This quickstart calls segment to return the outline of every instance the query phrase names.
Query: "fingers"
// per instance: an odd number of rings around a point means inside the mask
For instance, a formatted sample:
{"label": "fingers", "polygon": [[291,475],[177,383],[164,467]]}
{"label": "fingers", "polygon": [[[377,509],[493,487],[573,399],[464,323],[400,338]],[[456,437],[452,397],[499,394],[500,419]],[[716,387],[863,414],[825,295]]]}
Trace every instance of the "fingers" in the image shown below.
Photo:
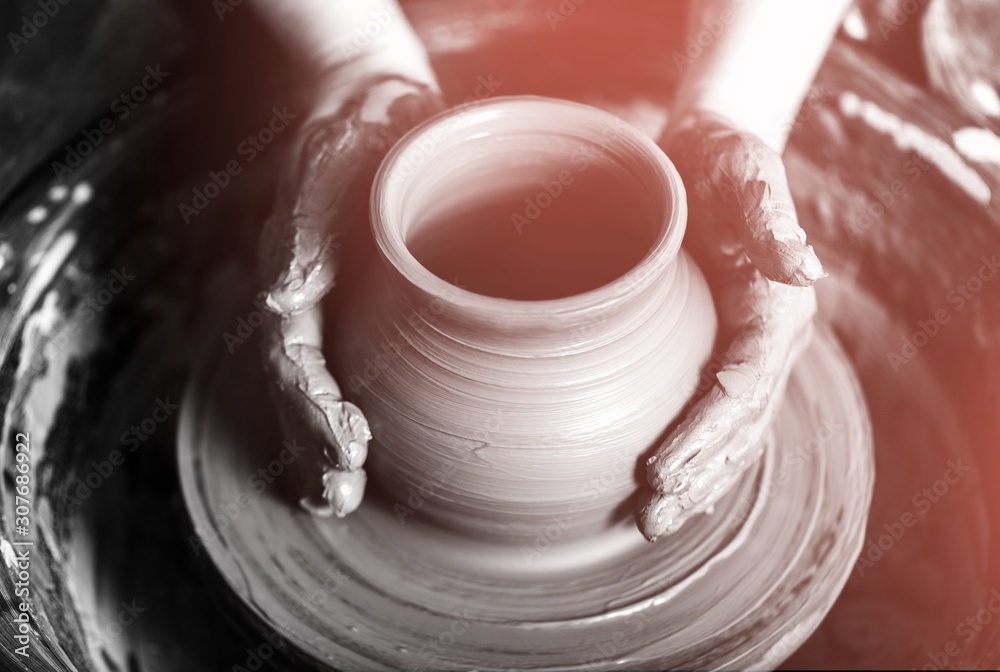
{"label": "fingers", "polygon": [[284,383],[293,382],[294,386],[289,392],[291,400],[295,402],[300,416],[305,419],[307,430],[316,437],[327,441],[331,444],[337,468],[355,470],[363,465],[367,456],[367,443],[370,438],[369,426],[358,408],[342,399],[341,391],[328,370],[321,348],[320,338],[322,314],[320,308],[316,307],[306,312],[294,315],[283,320],[278,330],[281,336],[271,354],[277,358],[276,365],[283,368],[278,379]]}
{"label": "fingers", "polygon": [[694,515],[707,510],[735,484],[744,471],[760,457],[764,446],[763,439],[778,408],[795,361],[808,342],[811,331],[811,320],[817,308],[813,289],[774,284],[757,275],[755,280],[733,283],[723,288],[719,297],[719,315],[736,334],[722,358],[721,367],[709,392],[699,400],[682,423],[647,461],[647,480],[654,491],[639,502],[636,519],[640,530],[649,541],[677,530]]}
{"label": "fingers", "polygon": [[826,275],[812,247],[806,244],[806,232],[799,226],[781,157],[756,136],[735,130],[717,119],[701,116],[686,124],[668,139],[668,150],[687,187],[692,216],[699,221],[688,230],[696,246],[714,254],[745,255],[766,278],[785,284],[807,286]]}
{"label": "fingers", "polygon": [[302,148],[302,163],[280,196],[275,215],[267,222],[260,246],[261,266],[269,284],[264,303],[271,311],[264,329],[263,359],[279,419],[286,433],[303,437],[312,459],[306,469],[316,470],[315,479],[307,479],[302,502],[314,515],[340,517],[351,513],[362,501],[366,479],[363,468],[370,432],[361,411],[342,399],[340,390],[327,368],[321,348],[321,300],[331,288],[335,278],[340,241],[346,233],[349,218],[361,210],[355,203],[353,214],[323,186],[333,165],[334,154],[329,149],[342,134],[338,123],[318,127],[309,134]]}
{"label": "fingers", "polygon": [[729,172],[719,177],[735,189],[737,208],[735,225],[747,255],[761,273],[770,280],[797,286],[807,286],[826,275],[821,264],[812,247],[806,244],[806,234],[799,225],[781,157],[753,135],[738,135],[733,144],[740,149],[721,164]]}
{"label": "fingers", "polygon": [[346,179],[356,177],[356,173],[337,161],[336,145],[345,132],[346,120],[329,120],[309,130],[300,150],[302,161],[285,182],[274,214],[267,222],[258,251],[267,291],[265,301],[276,315],[285,316],[311,309],[328,293],[334,283],[341,242],[363,212],[365,200],[363,196],[352,194]]}
{"label": "fingers", "polygon": [[317,493],[307,492],[304,501],[315,514],[343,516],[355,510],[362,500],[366,479],[362,466],[366,460],[371,433],[367,422],[359,409],[343,399],[339,387],[329,372],[321,351],[321,309],[317,306],[310,310],[283,318],[273,315],[268,318],[272,322],[265,331],[264,342],[265,367],[274,386],[272,390],[280,420],[287,433],[304,437],[304,443],[311,451],[320,473],[319,483],[323,484],[319,505],[312,503]]}
{"label": "fingers", "polygon": [[268,289],[266,301],[276,314],[285,315],[309,309],[323,298],[332,286],[338,269],[343,241],[367,222],[368,196],[377,167],[388,149],[411,127],[440,110],[443,105],[439,95],[427,87],[398,77],[383,76],[365,83],[356,95],[346,98],[333,117],[314,120],[302,133],[304,140],[294,153],[300,158],[285,177],[273,217],[268,221],[259,249],[263,280]]}
{"label": "fingers", "polygon": [[332,287],[340,269],[342,244],[348,238],[360,243],[359,232],[367,222],[368,195],[378,164],[395,141],[410,127],[441,108],[441,101],[428,87],[397,77],[379,77],[360,86],[356,95],[345,98],[334,116],[312,121],[295,153],[300,162],[287,173],[274,214],[267,223],[259,245],[260,266],[266,288],[264,301],[270,313],[263,330],[263,358],[275,406],[287,434],[304,437],[315,467],[307,475],[302,504],[315,514],[344,516],[356,509],[362,500],[367,477],[363,469],[372,432],[360,409],[342,398],[341,390],[328,370],[322,351],[322,300]]}
{"label": "fingers", "polygon": [[647,479],[653,490],[637,506],[637,524],[648,540],[677,530],[695,514],[708,510],[761,455],[768,429],[780,403],[795,361],[808,342],[817,299],[810,285],[826,274],[799,226],[781,157],[756,136],[733,129],[722,120],[702,115],[688,119],[668,140],[668,148],[687,188],[692,219],[685,244],[696,254],[713,290],[721,331],[728,342],[709,392],[696,403],[687,417],[647,461]]}

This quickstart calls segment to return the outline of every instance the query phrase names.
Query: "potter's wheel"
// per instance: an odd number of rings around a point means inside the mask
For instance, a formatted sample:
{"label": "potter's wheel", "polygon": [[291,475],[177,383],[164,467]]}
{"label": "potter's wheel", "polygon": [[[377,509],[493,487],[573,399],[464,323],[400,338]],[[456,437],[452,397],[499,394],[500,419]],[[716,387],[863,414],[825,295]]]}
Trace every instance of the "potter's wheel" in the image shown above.
{"label": "potter's wheel", "polygon": [[337,668],[663,668],[769,667],[777,665],[808,637],[835,601],[859,551],[874,483],[870,426],[858,384],[835,339],[822,327],[796,367],[763,460],[708,514],[652,546],[643,540],[627,511],[617,526],[600,537],[563,545],[502,548],[430,527],[416,516],[399,517],[399,504],[418,511],[420,500],[396,502],[372,492],[358,511],[343,520],[313,518],[282,493],[280,478],[258,495],[251,486],[250,477],[277,457],[284,439],[259,391],[264,389],[255,347],[230,355],[213,346],[190,385],[182,411],[179,460],[184,496],[195,526],[221,575],[264,632],[277,631],[298,651],[301,662],[320,669]]}

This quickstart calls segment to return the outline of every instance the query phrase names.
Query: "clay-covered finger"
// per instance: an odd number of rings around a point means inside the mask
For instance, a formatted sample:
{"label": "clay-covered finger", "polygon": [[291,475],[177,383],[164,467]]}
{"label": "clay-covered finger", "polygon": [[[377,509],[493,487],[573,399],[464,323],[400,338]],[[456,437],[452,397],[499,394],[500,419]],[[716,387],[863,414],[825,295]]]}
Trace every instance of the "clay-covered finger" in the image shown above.
{"label": "clay-covered finger", "polygon": [[[304,437],[303,442],[312,449],[313,460],[318,471],[316,483],[322,483],[322,498],[330,507],[329,512],[339,516],[347,515],[360,503],[365,481],[363,473],[350,477],[332,472],[360,471],[365,461],[371,434],[367,421],[357,407],[343,399],[339,388],[329,371],[320,348],[321,312],[318,308],[282,319],[272,315],[265,337],[264,359],[280,420],[286,432]],[[312,507],[315,512],[321,512],[318,507]]]}
{"label": "clay-covered finger", "polygon": [[735,484],[746,469],[760,458],[764,448],[763,441],[782,397],[791,366],[776,375],[774,384],[767,382],[768,391],[755,399],[749,399],[744,395],[729,397],[722,389],[721,384],[694,409],[690,420],[676,430],[647,463],[647,477],[653,489],[640,504],[637,513],[638,528],[648,540],[654,541],[661,535],[675,532],[696,514],[706,511]]}
{"label": "clay-covered finger", "polygon": [[268,356],[278,384],[289,397],[289,405],[305,424],[311,435],[326,447],[338,468],[349,470],[360,468],[367,457],[367,444],[371,437],[368,424],[360,410],[353,404],[344,400],[340,388],[329,371],[321,349],[322,309],[318,306],[310,310],[281,319],[276,339]]}
{"label": "clay-covered finger", "polygon": [[722,364],[708,393],[696,402],[686,418],[647,461],[647,479],[653,491],[637,507],[637,522],[642,533],[651,541],[661,535],[675,531],[694,515],[708,509],[736,482],[743,471],[758,459],[763,449],[762,440],[780,403],[794,363],[808,342],[811,332],[811,320],[815,312],[815,296],[812,289],[782,286],[756,275],[756,280],[724,287],[719,296],[720,323],[736,332],[722,357]]}
{"label": "clay-covered finger", "polygon": [[805,232],[799,225],[781,156],[752,134],[739,131],[712,117],[699,116],[669,138],[667,148],[681,175],[687,189],[691,222],[689,229],[690,242],[708,257],[731,257],[744,254],[764,276],[773,281],[800,286],[808,286],[826,274],[812,247],[807,244]]}
{"label": "clay-covered finger", "polygon": [[328,469],[322,475],[324,505],[320,507],[310,506],[304,498],[303,505],[310,509],[314,514],[325,517],[331,514],[342,517],[356,510],[362,501],[367,479],[365,470],[344,471],[339,469]]}
{"label": "clay-covered finger", "polygon": [[742,166],[729,166],[741,180],[736,195],[742,222],[737,219],[736,226],[746,254],[763,275],[773,281],[799,286],[807,286],[826,275],[821,264],[812,247],[806,244],[806,232],[800,227],[789,189],[783,161],[779,155],[754,136],[741,135],[741,144],[746,158],[734,157],[734,162],[742,162]]}
{"label": "clay-covered finger", "polygon": [[[384,154],[409,128],[441,108],[440,96],[431,87],[396,76],[378,76],[364,82],[326,117],[309,122],[294,153],[292,165],[286,171],[274,214],[267,222],[259,246],[260,271],[265,288],[264,301],[270,313],[264,327],[263,358],[271,386],[271,394],[283,426],[291,435],[306,436],[312,471],[306,475],[302,503],[315,514],[344,516],[357,508],[362,500],[366,479],[363,467],[372,433],[361,409],[344,399],[327,366],[322,351],[322,301],[341,272],[341,254],[346,240],[356,242],[367,221],[368,196],[376,169]],[[354,255],[364,254],[355,246]]]}
{"label": "clay-covered finger", "polygon": [[267,305],[277,314],[282,316],[309,309],[327,295],[338,273],[344,241],[367,222],[368,196],[377,167],[388,150],[410,128],[442,108],[441,96],[426,85],[393,76],[381,76],[364,83],[355,95],[346,98],[335,115],[310,122],[302,132],[302,141],[294,151],[292,163],[286,173],[274,214],[267,223],[259,248],[259,258]]}
{"label": "clay-covered finger", "polygon": [[653,493],[637,513],[640,530],[650,542],[663,534],[676,531],[693,515],[705,510],[723,493],[719,489],[727,474],[739,474],[757,458],[757,440],[765,429],[765,414],[759,404],[766,404],[769,398],[752,399],[745,393],[735,396],[727,395],[721,385],[717,385],[695,405],[689,416],[647,461],[647,478]]}
{"label": "clay-covered finger", "polygon": [[[713,479],[710,486],[707,480],[689,489],[677,493],[655,490],[644,493],[637,504],[637,519],[640,531],[651,543],[661,536],[671,534],[679,529],[694,515],[711,510],[719,499],[736,485],[744,473],[744,469],[727,469],[713,465],[705,465],[703,471]],[[763,431],[759,435],[748,426],[729,439],[730,447],[719,450],[719,456],[737,452],[745,446],[748,464],[752,464],[764,453],[769,438],[772,434],[769,426],[763,426]]]}
{"label": "clay-covered finger", "polygon": [[276,315],[283,316],[311,309],[332,289],[337,270],[342,241],[363,216],[366,201],[365,194],[350,188],[350,181],[358,180],[357,166],[342,163],[348,153],[339,156],[335,147],[345,131],[346,120],[326,120],[306,130],[299,165],[294,165],[280,195],[275,213],[267,222],[259,247],[260,266],[266,286],[265,303]]}

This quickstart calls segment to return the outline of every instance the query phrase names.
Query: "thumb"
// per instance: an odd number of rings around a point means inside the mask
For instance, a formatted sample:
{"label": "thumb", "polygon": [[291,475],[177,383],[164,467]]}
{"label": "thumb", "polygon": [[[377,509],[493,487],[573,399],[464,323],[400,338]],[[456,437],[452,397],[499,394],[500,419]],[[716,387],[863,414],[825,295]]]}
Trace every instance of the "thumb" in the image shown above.
{"label": "thumb", "polygon": [[748,134],[739,134],[739,141],[730,146],[735,150],[724,163],[723,174],[718,177],[729,183],[728,191],[734,192],[737,209],[735,226],[745,252],[758,270],[770,280],[796,286],[807,286],[827,275],[812,247],[806,244],[806,234],[799,224],[781,157],[758,138]]}

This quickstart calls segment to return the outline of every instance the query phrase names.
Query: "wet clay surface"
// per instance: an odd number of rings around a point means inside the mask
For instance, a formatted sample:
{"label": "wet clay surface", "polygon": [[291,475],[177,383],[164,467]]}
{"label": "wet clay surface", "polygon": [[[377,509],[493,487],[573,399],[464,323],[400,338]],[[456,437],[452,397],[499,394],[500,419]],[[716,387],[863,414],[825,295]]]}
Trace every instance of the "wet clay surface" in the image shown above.
{"label": "wet clay surface", "polygon": [[[922,157],[881,110],[951,144],[953,131],[977,124],[945,102],[909,85],[856,44],[839,41],[797,123],[785,158],[801,218],[826,266],[839,281],[821,289],[821,304],[856,365],[873,419],[878,477],[862,559],[830,615],[788,664],[812,667],[923,666],[943,656],[952,666],[997,664],[997,621],[976,620],[1000,581],[994,529],[1000,494],[985,485],[997,470],[995,413],[1000,391],[990,373],[1000,364],[996,283],[969,281],[1000,247],[996,210],[982,206],[983,185],[958,184],[932,156]],[[237,613],[206,556],[194,554],[173,468],[176,425],[162,424],[118,472],[71,512],[68,496],[112,450],[122,448],[120,434],[149,415],[158,398],[180,393],[199,344],[238,332],[235,321],[204,325],[205,315],[218,317],[208,278],[230,257],[244,278],[255,228],[247,223],[267,210],[267,203],[236,198],[198,216],[196,228],[184,228],[175,208],[214,166],[197,167],[128,189],[114,170],[80,174],[68,186],[92,180],[93,197],[62,221],[31,225],[27,213],[52,198],[50,173],[23,182],[3,207],[5,257],[35,262],[4,266],[15,286],[2,309],[3,464],[8,466],[16,431],[33,431],[38,454],[35,526],[45,540],[34,564],[39,634],[62,669],[98,669],[87,660],[111,659],[119,669],[166,670],[183,660],[187,670],[246,664],[246,648],[265,641]],[[669,52],[683,41],[681,27],[665,28],[642,11],[616,13],[617,29],[631,30],[629,43],[582,49],[589,36],[599,35],[610,19],[590,2],[554,32],[537,9],[468,9],[467,15],[426,0],[408,8],[433,53],[447,94],[455,101],[474,94],[480,75],[501,83],[497,92],[563,95],[605,105],[654,133],[665,117],[662,104],[676,76]],[[73,321],[73,309],[107,284],[112,268],[141,259],[144,270],[123,301],[68,337],[73,347],[45,347]],[[107,633],[126,600],[149,607],[134,624],[115,638]],[[551,55],[501,58],[528,43],[523,35],[553,35]],[[638,65],[628,76],[601,76],[603,58],[626,51]],[[996,164],[962,159],[994,197],[1000,183]],[[262,158],[238,188],[241,195],[263,193],[270,181]],[[885,190],[896,199],[879,217],[861,217]],[[223,165],[241,140],[235,130],[216,152]],[[204,111],[190,126],[187,141],[207,136]],[[268,120],[265,105],[241,130],[252,131]],[[579,55],[594,68],[588,77],[572,77]],[[253,334],[242,331],[232,348],[256,348]],[[934,333],[923,346],[904,347],[921,330]],[[20,370],[37,353],[42,371]],[[123,159],[95,156],[96,165],[115,166]],[[0,492],[4,508],[12,499],[6,478]],[[0,590],[9,601],[13,585],[5,574]],[[864,550],[884,536],[882,555]],[[236,313],[248,317],[255,309],[249,300]],[[109,220],[119,222],[117,235],[108,235]],[[162,196],[136,198],[150,188]]]}

